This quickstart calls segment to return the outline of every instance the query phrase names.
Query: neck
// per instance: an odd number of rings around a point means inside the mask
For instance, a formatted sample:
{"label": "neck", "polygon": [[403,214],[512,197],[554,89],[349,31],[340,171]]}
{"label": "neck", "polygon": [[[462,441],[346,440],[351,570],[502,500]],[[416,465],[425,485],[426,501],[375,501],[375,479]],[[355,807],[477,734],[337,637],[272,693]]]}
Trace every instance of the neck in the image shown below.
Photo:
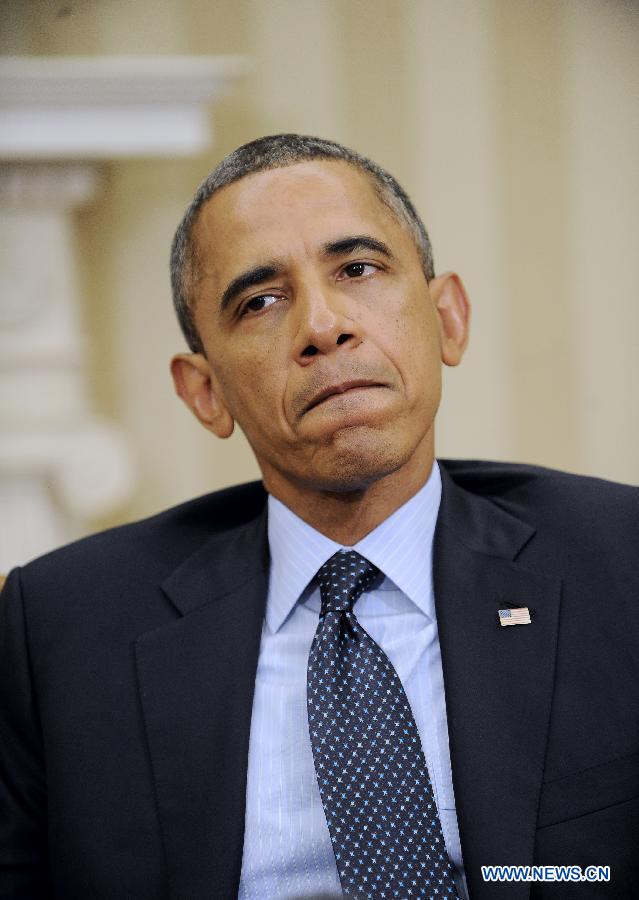
{"label": "neck", "polygon": [[353,546],[417,493],[428,479],[432,470],[434,456],[432,446],[427,454],[416,454],[407,464],[396,471],[377,480],[362,490],[344,491],[324,490],[293,483],[277,478],[264,478],[266,489],[308,524],[332,540],[345,546]]}

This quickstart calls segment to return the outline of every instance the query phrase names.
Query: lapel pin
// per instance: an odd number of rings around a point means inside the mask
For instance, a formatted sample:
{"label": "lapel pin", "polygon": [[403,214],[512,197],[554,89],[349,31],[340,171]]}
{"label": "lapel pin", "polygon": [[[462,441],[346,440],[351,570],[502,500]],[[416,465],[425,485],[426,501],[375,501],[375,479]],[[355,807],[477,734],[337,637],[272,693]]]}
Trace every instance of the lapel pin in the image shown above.
{"label": "lapel pin", "polygon": [[499,609],[498,613],[500,625],[504,626],[522,624],[531,624],[531,619],[529,610],[526,606],[521,608]]}

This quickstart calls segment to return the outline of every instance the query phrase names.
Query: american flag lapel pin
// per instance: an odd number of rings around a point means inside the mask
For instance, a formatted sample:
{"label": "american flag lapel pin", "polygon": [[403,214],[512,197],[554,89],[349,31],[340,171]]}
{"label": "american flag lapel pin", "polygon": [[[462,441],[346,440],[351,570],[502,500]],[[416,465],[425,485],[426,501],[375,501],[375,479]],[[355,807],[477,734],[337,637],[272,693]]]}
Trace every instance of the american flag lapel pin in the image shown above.
{"label": "american flag lapel pin", "polygon": [[499,621],[501,626],[524,624],[530,624],[531,620],[529,608],[525,607],[519,608],[498,609],[498,613]]}

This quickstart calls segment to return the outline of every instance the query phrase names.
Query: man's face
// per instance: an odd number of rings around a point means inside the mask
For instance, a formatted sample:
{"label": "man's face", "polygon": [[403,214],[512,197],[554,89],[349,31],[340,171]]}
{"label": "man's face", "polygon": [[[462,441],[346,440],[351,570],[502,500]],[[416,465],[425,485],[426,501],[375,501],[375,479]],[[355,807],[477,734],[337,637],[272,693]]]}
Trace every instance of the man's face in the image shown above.
{"label": "man's face", "polygon": [[[245,432],[261,468],[267,488],[278,496],[284,486],[336,491],[360,490],[422,457],[425,465],[433,450],[433,422],[439,402],[441,357],[451,352],[445,314],[429,289],[410,233],[377,197],[366,174],[341,161],[312,161],[251,175],[219,191],[202,209],[196,228],[199,268],[194,290],[196,323],[207,357],[198,359],[199,371],[211,379],[200,384],[200,401],[189,403],[201,420],[220,436],[228,436],[234,419]],[[430,283],[450,307],[450,275]]]}

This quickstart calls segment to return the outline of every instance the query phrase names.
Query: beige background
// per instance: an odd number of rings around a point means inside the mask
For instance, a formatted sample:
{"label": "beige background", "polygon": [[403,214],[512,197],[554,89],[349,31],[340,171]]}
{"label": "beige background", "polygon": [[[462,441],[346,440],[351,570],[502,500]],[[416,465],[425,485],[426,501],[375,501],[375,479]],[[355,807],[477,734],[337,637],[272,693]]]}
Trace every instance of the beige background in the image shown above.
{"label": "beige background", "polygon": [[476,307],[471,347],[462,368],[447,373],[437,441],[439,454],[527,461],[639,484],[638,454],[639,308],[637,282],[639,119],[639,6],[610,0],[451,0],[51,0],[6,0],[0,3],[0,53],[46,55],[143,54],[243,54],[252,61],[252,72],[216,109],[216,144],[206,157],[184,161],[139,161],[108,166],[99,202],[78,217],[86,329],[93,346],[91,375],[96,409],[124,425],[137,456],[140,479],[135,497],[112,521],[132,519],[220,486],[256,477],[257,470],[241,434],[221,443],[200,429],[172,393],[167,364],[171,353],[183,346],[171,309],[166,263],[171,235],[198,181],[232,148],[263,133],[292,130],[320,134],[351,145],[389,168],[412,194],[432,236],[438,272],[452,267],[462,275]]}

